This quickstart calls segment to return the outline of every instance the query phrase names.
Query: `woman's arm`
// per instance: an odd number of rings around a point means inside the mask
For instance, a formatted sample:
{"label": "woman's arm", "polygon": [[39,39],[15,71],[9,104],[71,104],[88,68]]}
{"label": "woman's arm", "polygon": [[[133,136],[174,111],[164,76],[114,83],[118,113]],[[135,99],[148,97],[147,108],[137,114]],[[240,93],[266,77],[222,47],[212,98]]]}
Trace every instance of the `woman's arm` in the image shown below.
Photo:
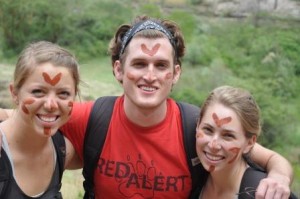
{"label": "woman's arm", "polygon": [[63,137],[65,138],[66,146],[66,154],[65,165],[65,169],[73,170],[75,169],[79,169],[83,167],[83,165],[82,161],[77,154],[72,144],[68,139],[69,138]]}
{"label": "woman's arm", "polygon": [[251,153],[251,159],[257,164],[267,170],[268,175],[266,179],[262,179],[257,189],[255,198],[260,199],[271,199],[275,198],[288,199],[290,192],[290,185],[292,181],[293,175],[293,170],[291,165],[283,156],[258,144],[255,144]]}

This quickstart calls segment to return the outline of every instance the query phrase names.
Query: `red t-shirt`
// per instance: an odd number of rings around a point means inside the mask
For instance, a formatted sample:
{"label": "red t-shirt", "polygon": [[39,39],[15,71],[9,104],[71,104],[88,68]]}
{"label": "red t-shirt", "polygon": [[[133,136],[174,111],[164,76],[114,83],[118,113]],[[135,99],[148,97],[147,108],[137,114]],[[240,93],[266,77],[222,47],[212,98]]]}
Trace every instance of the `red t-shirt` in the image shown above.
{"label": "red t-shirt", "polygon": [[[132,199],[139,198],[153,198],[157,199],[174,198],[188,198],[191,188],[191,178],[187,163],[183,142],[180,111],[174,100],[167,99],[167,111],[166,118],[160,123],[151,127],[141,127],[129,121],[125,114],[123,105],[124,97],[119,97],[116,102],[105,143],[94,174],[95,192],[97,199],[103,198],[114,199],[128,198]],[[73,144],[80,157],[82,158],[83,140],[88,119],[93,104],[93,102],[79,104],[75,103],[73,109],[71,119],[62,129]]]}

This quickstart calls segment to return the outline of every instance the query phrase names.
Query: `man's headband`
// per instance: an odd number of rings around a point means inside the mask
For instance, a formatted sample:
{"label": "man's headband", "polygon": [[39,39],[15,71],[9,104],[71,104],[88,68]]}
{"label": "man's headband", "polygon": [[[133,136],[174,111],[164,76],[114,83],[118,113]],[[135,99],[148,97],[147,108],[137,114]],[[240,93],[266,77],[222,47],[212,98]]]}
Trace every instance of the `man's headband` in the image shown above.
{"label": "man's headband", "polygon": [[135,34],[143,30],[152,29],[157,30],[163,33],[167,36],[175,51],[176,53],[176,47],[175,43],[174,38],[168,29],[166,28],[161,24],[150,20],[145,20],[147,21],[143,21],[136,24],[130,29],[128,30],[123,38],[121,48],[119,55],[119,57],[123,54],[126,47],[129,43],[132,38],[133,38]]}

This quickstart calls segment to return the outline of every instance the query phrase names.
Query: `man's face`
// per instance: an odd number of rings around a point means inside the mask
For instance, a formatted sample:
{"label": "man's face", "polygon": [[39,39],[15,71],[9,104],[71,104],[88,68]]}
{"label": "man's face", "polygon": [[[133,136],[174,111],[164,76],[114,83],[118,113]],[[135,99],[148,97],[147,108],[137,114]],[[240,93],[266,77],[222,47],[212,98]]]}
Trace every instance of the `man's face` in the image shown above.
{"label": "man's face", "polygon": [[172,46],[167,38],[148,39],[144,38],[133,38],[127,47],[127,56],[122,66],[118,60],[114,67],[114,71],[118,80],[124,82],[122,83],[124,90],[125,98],[130,104],[143,109],[153,109],[163,104],[170,93],[173,85],[176,83],[180,75],[181,70],[179,65],[174,66],[173,51]]}

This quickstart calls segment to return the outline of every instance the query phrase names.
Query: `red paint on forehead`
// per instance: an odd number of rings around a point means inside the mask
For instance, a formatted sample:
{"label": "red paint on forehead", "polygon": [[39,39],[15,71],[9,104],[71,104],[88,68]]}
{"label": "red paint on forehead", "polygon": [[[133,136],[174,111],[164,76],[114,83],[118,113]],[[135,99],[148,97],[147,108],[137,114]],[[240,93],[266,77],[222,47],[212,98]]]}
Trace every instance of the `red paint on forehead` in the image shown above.
{"label": "red paint on forehead", "polygon": [[236,160],[239,152],[240,152],[241,149],[237,147],[235,147],[228,150],[232,152],[236,154],[235,155],[228,163],[230,164]]}
{"label": "red paint on forehead", "polygon": [[44,78],[45,82],[49,83],[50,85],[54,86],[60,81],[62,74],[63,73],[59,73],[51,79],[49,75],[50,74],[48,74],[44,72],[42,74]]}
{"label": "red paint on forehead", "polygon": [[218,127],[220,127],[225,124],[229,123],[232,119],[231,117],[228,117],[220,119],[218,117],[215,112],[214,114],[213,112],[212,117],[215,123]]}
{"label": "red paint on forehead", "polygon": [[24,100],[21,109],[22,107],[23,112],[27,114],[29,114],[29,112],[26,106],[27,105],[29,105],[35,102],[35,100],[31,98]]}
{"label": "red paint on forehead", "polygon": [[152,49],[148,49],[146,45],[145,44],[141,44],[141,49],[144,53],[149,55],[150,56],[154,56],[157,52],[160,47],[160,44],[155,44],[155,45]]}
{"label": "red paint on forehead", "polygon": [[49,127],[44,127],[44,134],[48,136],[51,134],[51,128]]}

